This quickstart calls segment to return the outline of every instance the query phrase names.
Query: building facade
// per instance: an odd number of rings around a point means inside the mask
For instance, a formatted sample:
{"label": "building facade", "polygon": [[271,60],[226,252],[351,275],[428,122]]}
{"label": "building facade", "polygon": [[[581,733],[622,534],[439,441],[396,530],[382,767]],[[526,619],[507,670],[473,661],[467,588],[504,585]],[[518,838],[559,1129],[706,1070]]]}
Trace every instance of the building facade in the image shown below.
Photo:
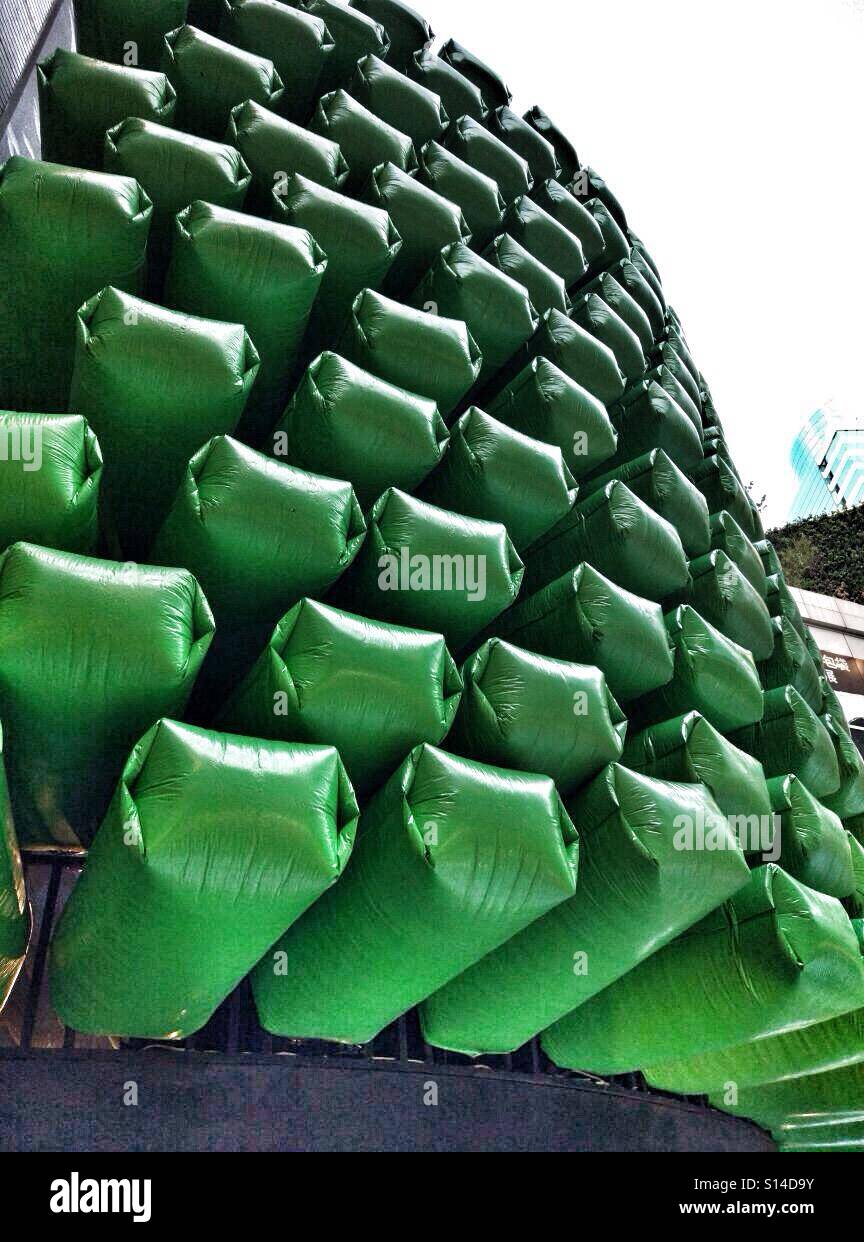
{"label": "building facade", "polygon": [[864,416],[846,414],[829,404],[815,412],[794,441],[791,453],[791,462],[798,481],[798,490],[789,514],[790,522],[831,513],[864,502]]}

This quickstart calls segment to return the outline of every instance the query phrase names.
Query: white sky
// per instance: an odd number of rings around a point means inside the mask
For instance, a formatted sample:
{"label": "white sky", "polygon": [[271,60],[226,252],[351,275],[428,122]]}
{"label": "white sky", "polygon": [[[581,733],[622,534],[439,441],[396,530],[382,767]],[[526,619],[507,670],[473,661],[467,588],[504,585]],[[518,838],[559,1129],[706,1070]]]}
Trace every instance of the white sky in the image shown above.
{"label": "white sky", "polygon": [[864,406],[864,342],[862,336],[864,181],[864,0],[533,0],[412,0],[441,38],[453,36],[504,76],[520,112],[537,102],[573,140],[582,158],[606,178],[660,267],[667,296],[680,314],[695,358],[711,386],[737,465],[769,498],[768,525],[783,523],[795,489],[788,458],[791,441],[809,414],[831,397],[854,414]]}

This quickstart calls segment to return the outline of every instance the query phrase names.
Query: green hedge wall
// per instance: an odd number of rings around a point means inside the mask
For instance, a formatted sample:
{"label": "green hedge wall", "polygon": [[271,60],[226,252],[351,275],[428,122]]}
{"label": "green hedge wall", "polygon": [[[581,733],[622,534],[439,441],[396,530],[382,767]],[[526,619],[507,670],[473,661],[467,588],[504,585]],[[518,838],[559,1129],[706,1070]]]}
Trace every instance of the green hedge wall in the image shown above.
{"label": "green hedge wall", "polygon": [[864,504],[852,509],[821,517],[803,520],[769,532],[768,538],[775,544],[787,580],[790,585],[864,604]]}

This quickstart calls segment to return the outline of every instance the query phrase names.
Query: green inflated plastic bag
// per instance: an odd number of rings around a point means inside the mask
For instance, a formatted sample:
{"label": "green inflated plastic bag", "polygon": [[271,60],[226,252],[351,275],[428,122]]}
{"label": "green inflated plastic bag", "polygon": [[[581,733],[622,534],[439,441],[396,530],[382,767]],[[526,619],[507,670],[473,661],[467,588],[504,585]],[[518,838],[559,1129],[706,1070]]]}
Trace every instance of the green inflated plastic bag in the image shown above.
{"label": "green inflated plastic bag", "polygon": [[487,129],[528,162],[533,180],[542,182],[561,175],[554,147],[542,134],[509,106],[502,105],[490,112],[486,119]]}
{"label": "green inflated plastic bag", "polygon": [[447,148],[474,168],[495,181],[506,204],[530,192],[533,182],[529,166],[523,158],[497,138],[483,125],[468,115],[453,120],[445,138]]}
{"label": "green inflated plastic bag", "polygon": [[164,74],[93,59],[59,47],[37,69],[42,159],[84,168],[102,170],[106,130],[131,116],[170,125],[177,101],[175,91]]}
{"label": "green inflated plastic bag", "polygon": [[610,412],[618,437],[618,448],[614,464],[624,464],[656,448],[660,448],[691,480],[703,461],[702,441],[689,417],[659,384],[651,382],[638,398],[627,405],[619,405]]}
{"label": "green inflated plastic bag", "polygon": [[392,488],[377,501],[368,515],[368,538],[350,571],[341,581],[334,597],[349,610],[399,624],[442,633],[456,655],[514,602],[519,592],[525,569],[503,525],[467,517],[440,509]]}
{"label": "green inflated plastic bag", "polygon": [[440,58],[464,75],[481,91],[488,111],[510,104],[512,96],[510,89],[497,72],[464,47],[451,38],[441,48],[439,54]]}
{"label": "green inflated plastic bag", "polygon": [[544,1033],[542,1047],[555,1064],[606,1074],[626,1073],[646,1066],[648,1080],[674,1091],[675,1071],[662,1063],[724,1049],[750,1039],[759,1039],[819,1022],[859,1005],[864,995],[864,964],[855,934],[840,903],[795,881],[777,866],[771,865],[754,870],[748,883],[723,907]]}
{"label": "green inflated plastic bag", "polygon": [[136,178],[153,203],[153,226],[148,252],[149,286],[152,294],[160,293],[169,256],[176,214],[195,200],[238,210],[243,207],[251,176],[243,158],[235,148],[226,144],[213,142],[137,118],[128,118],[106,133],[105,165],[108,170]]}
{"label": "green inflated plastic bag", "polygon": [[824,800],[837,791],[840,784],[839,766],[832,739],[826,727],[794,688],[788,686],[769,691],[765,696],[765,711],[761,722],[730,734],[730,739],[738,746],[760,760],[768,778],[794,774],[817,799]]}
{"label": "green inflated plastic bag", "polygon": [[767,854],[775,844],[776,829],[774,810],[761,764],[757,759],[734,745],[721,734],[703,717],[694,711],[629,734],[625,745],[622,762],[634,770],[658,779],[704,785],[710,792],[745,854],[750,855]]}
{"label": "green inflated plastic bag", "polygon": [[213,617],[197,582],[187,571],[107,562],[19,543],[0,555],[0,714],[6,730],[8,772],[17,829],[22,843],[88,844],[98,826],[131,744],[164,713],[182,713],[214,631]]}
{"label": "green inflated plastic bag", "polygon": [[672,655],[660,607],[619,588],[586,563],[519,604],[494,623],[495,634],[532,652],[597,667],[605,674],[611,693],[624,704],[669,682],[673,671]]}
{"label": "green inflated plastic bag", "polygon": [[630,404],[642,396],[648,389],[651,383],[657,383],[672,399],[690,419],[703,443],[703,450],[709,453],[709,439],[703,428],[702,416],[687,390],[682,386],[674,374],[665,366],[656,366],[647,371],[642,379],[628,389],[622,397],[622,404]]}
{"label": "green inflated plastic bag", "polygon": [[861,919],[864,915],[864,847],[850,830],[844,825],[847,843],[850,851],[853,875],[853,889],[850,895],[844,900],[844,905],[852,919]]}
{"label": "green inflated plastic bag", "polygon": [[595,294],[603,299],[611,309],[615,311],[624,322],[638,338],[644,354],[648,358],[654,346],[654,337],[649,319],[640,306],[621,284],[608,272],[604,272],[585,288],[585,294]]}
{"label": "green inflated plastic bag", "polygon": [[463,666],[464,694],[447,744],[449,749],[473,759],[509,769],[543,773],[552,778],[563,797],[572,793],[607,765],[620,759],[628,722],[607,688],[605,677],[598,669],[536,655],[496,638],[485,643]]}
{"label": "green inflated plastic bag", "polygon": [[575,323],[594,336],[611,350],[625,379],[630,382],[640,379],[646,370],[646,360],[637,336],[608,304],[595,293],[589,293],[575,300],[570,314]]}
{"label": "green inflated plastic bag", "polygon": [[31,928],[31,920],[20,853],[14,827],[3,759],[4,742],[2,728],[0,726],[0,1014],[9,996],[24,962]]}
{"label": "green inflated plastic bag", "polygon": [[755,546],[760,556],[767,576],[773,576],[782,573],[782,566],[776,551],[774,544],[766,540],[756,542]]}
{"label": "green inflated plastic bag", "polygon": [[449,731],[461,697],[462,680],[441,635],[372,621],[305,598],[281,619],[259,660],[219,714],[218,723],[223,728],[263,737],[336,745],[359,796],[365,797],[381,786],[408,752],[423,743],[440,744]]}
{"label": "green inflated plastic bag", "polygon": [[252,978],[259,1019],[266,1030],[287,1036],[324,1039],[361,1044],[369,1041],[389,1023],[553,907],[572,896],[576,883],[578,838],[551,781],[546,777],[501,771],[424,746],[416,749],[363,811],[355,855],[340,884],[318,904],[263,959]]}
{"label": "green inflated plastic bag", "polygon": [[434,39],[434,34],[427,20],[413,9],[397,0],[351,0],[351,6],[384,27],[390,40],[387,63],[404,72],[408,72],[414,56],[418,50],[426,48]]}
{"label": "green inflated plastic bag", "polygon": [[338,191],[344,186],[348,176],[348,166],[337,144],[307,130],[252,101],[247,101],[232,109],[226,141],[238,149],[252,174],[252,181],[246,204],[247,209],[268,217],[273,213],[273,192],[288,188],[290,178],[298,174],[331,190]]}
{"label": "green inflated plastic bag", "polygon": [[[747,881],[747,866],[712,799],[703,787],[656,782],[614,763],[566,804],[580,832],[580,875],[576,894],[430,998],[420,1010],[424,1037],[427,1043],[472,1055],[511,1052],[634,967],[738,890]],[[726,847],[709,854],[675,849],[677,822],[681,816],[711,824]]]}
{"label": "green inflated plastic bag", "polygon": [[188,0],[149,0],[145,5],[139,0],[74,0],[78,51],[89,56],[125,65],[128,54],[133,47],[137,55],[137,64],[152,69],[159,69],[163,53],[165,35],[186,21]]}
{"label": "green inflated plastic bag", "polygon": [[388,163],[375,169],[365,192],[369,201],[388,212],[402,240],[402,246],[384,285],[385,291],[406,295],[412,292],[445,247],[458,242],[470,241],[470,231],[460,208],[423,184],[418,179],[392,163]]}
{"label": "green inflated plastic bag", "polygon": [[311,474],[275,461],[225,436],[210,441],[193,456],[170,510],[148,555],[155,564],[181,565],[191,571],[202,586],[215,615],[218,634],[201,676],[209,699],[222,698],[250,668],[268,640],[277,621],[304,596],[324,593],[348,569],[362,544],[366,529],[362,513],[349,483]]}
{"label": "green inflated plastic bag", "polygon": [[604,250],[602,256],[596,265],[592,265],[593,270],[606,270],[622,260],[629,259],[631,251],[628,240],[606,205],[595,197],[585,202],[586,209],[598,225],[604,240]]}
{"label": "green inflated plastic bag", "polygon": [[418,148],[430,141],[437,140],[445,130],[449,119],[439,96],[374,55],[369,55],[358,62],[357,68],[348,88],[351,95],[374,115],[411,139]]}
{"label": "green inflated plastic bag", "polygon": [[652,285],[643,273],[631,259],[623,259],[613,266],[609,273],[632,299],[636,302],[649,321],[653,338],[652,342],[660,339],[665,329],[665,306]]}
{"label": "green inflated plastic bag", "polygon": [[310,124],[311,131],[338,143],[349,167],[349,175],[346,185],[350,192],[357,193],[363,189],[377,166],[389,162],[410,173],[418,167],[414,146],[410,137],[378,117],[344,90],[340,89],[324,96],[321,100]]}
{"label": "green inflated plastic bag", "polygon": [[537,357],[495,397],[486,403],[486,409],[498,419],[522,433],[560,448],[567,465],[577,480],[615,456],[617,442],[616,434],[602,403],[587,390],[544,357]]}
{"label": "green inflated plastic bag", "polygon": [[440,57],[427,46],[415,51],[406,69],[408,75],[439,96],[449,117],[455,118],[467,115],[482,123],[487,111],[481,92],[474,84]]}
{"label": "green inflated plastic bag", "polygon": [[346,327],[336,346],[339,353],[387,382],[435,401],[443,418],[448,419],[478,381],[483,359],[477,344],[464,321],[458,317],[450,318],[405,306],[368,288],[357,297]]}
{"label": "green inflated plastic bag", "polygon": [[768,660],[760,662],[759,671],[761,681],[767,691],[790,685],[794,687],[810,707],[818,714],[822,711],[823,695],[819,672],[802,638],[791,622],[786,617],[773,617],[772,622],[775,638],[773,654]]}
{"label": "green inflated plastic bag", "polygon": [[429,503],[470,516],[504,523],[517,551],[523,550],[548,531],[569,512],[577,496],[577,486],[558,448],[525,436],[472,406],[452,428],[449,445],[440,463],[419,488],[418,495]]}
{"label": "green inflated plastic bag", "polygon": [[[608,347],[558,310],[552,309],[544,315],[535,334],[511,365],[514,377],[534,358],[544,358],[589,392],[603,404],[608,406],[618,402],[624,390],[624,380],[614,355]],[[510,379],[508,367],[499,377]]]}
{"label": "green inflated plastic bag", "polygon": [[565,288],[569,288],[584,276],[586,264],[581,244],[576,236],[529,197],[523,196],[510,205],[506,210],[503,221],[504,230],[547,268],[556,273],[564,282]]}
{"label": "green inflated plastic bag", "polygon": [[753,519],[746,492],[738,477],[728,463],[721,457],[714,455],[705,458],[704,462],[698,463],[690,476],[705,496],[712,514],[716,514],[725,511],[731,515],[749,538],[753,538]]}
{"label": "green inflated plastic bag", "polygon": [[779,838],[781,845],[780,866],[798,881],[822,893],[846,900],[855,893],[856,878],[849,838],[838,816],[817,800],[796,776],[788,775],[771,779],[768,784],[773,810],[779,821]]}
{"label": "green inflated plastic bag", "polygon": [[98,503],[102,469],[102,457],[98,441],[85,419],[77,415],[62,416],[38,415],[0,411],[0,551],[16,542],[24,541],[73,552],[89,553],[95,550],[99,534]]}
{"label": "green inflated plastic bag", "polygon": [[272,199],[274,219],[308,231],[327,256],[327,268],[316,305],[307,351],[313,356],[322,341],[329,345],[351,315],[352,305],[362,290],[375,288],[385,280],[401,248],[401,240],[387,212],[337,193],[298,174],[290,179],[284,194],[275,192]]}
{"label": "green inflated plastic bag", "polygon": [[864,758],[849,733],[842,709],[838,702],[832,711],[830,706],[821,718],[830,735],[838,761],[840,777],[840,786],[836,792],[826,797],[826,805],[844,820],[864,814]]}
{"label": "green inflated plastic bag", "polygon": [[533,335],[538,325],[538,317],[525,287],[472,250],[464,243],[455,243],[445,249],[411,297],[409,302],[416,308],[426,310],[434,317],[442,316],[464,321],[482,356],[482,368],[478,381],[482,388]]}
{"label": "green inflated plastic bag", "polygon": [[616,480],[625,485],[630,491],[675,528],[689,557],[697,557],[709,551],[711,540],[710,524],[707,503],[702,495],[662,449],[654,449],[649,453],[618,466],[614,470],[591,479],[580,486],[580,496],[583,500]]}
{"label": "green inflated plastic bag", "polygon": [[80,304],[109,283],[133,292],[143,292],[146,250],[152,215],[151,200],[136,181],[126,176],[111,176],[13,156],[0,169],[0,337],[0,409],[41,412],[66,412],[75,346],[75,317]]}
{"label": "green inflated plastic bag", "polygon": [[278,103],[278,111],[293,122],[305,125],[312,113],[319,94],[318,85],[336,46],[333,37],[324,21],[297,6],[280,3],[276,0],[226,0],[221,6],[220,38],[246,51],[271,60],[284,88]]}
{"label": "green inflated plastic bag", "polygon": [[774,636],[770,618],[764,601],[734,563],[719,549],[689,563],[694,584],[688,601],[708,621],[730,639],[749,650],[757,661],[767,660],[773,652]]}
{"label": "green inflated plastic bag", "polygon": [[692,711],[697,712],[723,733],[761,721],[764,710],[764,695],[752,654],[722,634],[687,604],[668,613],[665,622],[674,655],[674,674],[671,681],[628,706],[628,714],[634,728],[657,724]]}
{"label": "green inflated plastic bag", "polygon": [[594,218],[574,196],[557,180],[549,179],[534,186],[531,197],[543,210],[571,233],[579,242],[587,265],[596,267],[605,252],[605,244],[602,233]]}
{"label": "green inflated plastic bag", "polygon": [[797,1132],[803,1136],[810,1128],[821,1128],[820,1123],[856,1123],[864,1111],[864,1069],[856,1063],[832,1071],[770,1083],[742,1091],[734,1104],[725,1090],[712,1097],[713,1106],[731,1114],[754,1119],[762,1126],[780,1131],[785,1125],[788,1133]]}
{"label": "green inflated plastic bag", "polygon": [[711,548],[722,550],[738,567],[758,593],[764,598],[767,591],[767,578],[759,554],[751,541],[734,518],[726,511],[711,516]]}
{"label": "green inflated plastic bag", "polygon": [[199,1030],[274,941],[338,879],[351,852],[357,816],[356,801],[336,751],[329,747],[294,746],[202,730],[163,719],[132,749],[113,800],[53,937],[49,975],[53,1007],[68,1027],[92,1034],[179,1040]]}
{"label": "green inflated plastic bag", "polygon": [[339,0],[302,0],[298,7],[322,20],[326,25],[335,42],[334,52],[328,56],[324,71],[318,83],[319,95],[347,86],[359,60],[370,53],[386,60],[390,46],[389,36],[383,25],[353,6],[349,6]]}
{"label": "green inflated plastic bag", "polygon": [[785,618],[794,626],[804,641],[808,643],[809,630],[801,615],[799,608],[786,583],[784,575],[781,573],[767,577],[766,589],[767,593],[766,600],[769,612],[772,618]]}
{"label": "green inflated plastic bag", "polygon": [[484,252],[483,257],[495,267],[525,287],[534,308],[541,316],[553,309],[566,314],[570,305],[564,280],[555,272],[543,264],[510,235],[505,233],[496,238]]}
{"label": "green inflated plastic bag", "polygon": [[76,360],[70,392],[70,407],[86,417],[99,438],[106,460],[103,485],[109,520],[125,556],[143,558],[170,505],[191,456],[215,434],[230,434],[239,422],[258,367],[258,354],[242,325],[184,315],[109,288],[84,304],[78,315]]}
{"label": "green inflated plastic bag", "polygon": [[566,182],[571,181],[582,166],[575,148],[566,136],[540,107],[535,105],[525,113],[524,119],[533,128],[553,147],[560,170],[560,177]]}
{"label": "green inflated plastic bag", "polygon": [[242,49],[186,24],[167,35],[162,66],[177,93],[176,123],[186,131],[206,138],[219,139],[224,135],[233,108],[249,99],[269,108],[278,107],[284,92],[283,84],[271,60]]}
{"label": "green inflated plastic bag", "polygon": [[620,586],[640,596],[660,602],[673,592],[686,588],[689,582],[689,567],[680,538],[674,528],[635,496],[622,482],[614,481],[584,500],[580,500],[556,526],[532,545],[526,553],[525,589],[532,592],[553,581],[576,564],[587,562]]}
{"label": "green inflated plastic bag", "polygon": [[626,216],[622,206],[604,179],[590,165],[583,165],[570,185],[571,192],[581,200],[592,205],[602,204],[626,238],[629,232]]}
{"label": "green inflated plastic bag", "polygon": [[448,445],[448,432],[435,402],[385,382],[333,353],[325,352],[310,365],[267,445],[276,457],[307,470],[347,478],[353,485],[363,509],[369,508],[388,487],[397,486],[412,492],[439,463]]}
{"label": "green inflated plastic bag", "polygon": [[450,201],[461,209],[470,230],[472,247],[479,251],[485,248],[499,232],[505,206],[496,182],[475,169],[437,142],[429,142],[420,153],[418,180]]}
{"label": "green inflated plastic bag", "polygon": [[178,215],[165,290],[165,304],[171,308],[205,318],[243,324],[252,338],[261,364],[237,431],[238,437],[257,445],[273,427],[286,405],[312,309],[326,271],[327,258],[309,232],[197,201]]}

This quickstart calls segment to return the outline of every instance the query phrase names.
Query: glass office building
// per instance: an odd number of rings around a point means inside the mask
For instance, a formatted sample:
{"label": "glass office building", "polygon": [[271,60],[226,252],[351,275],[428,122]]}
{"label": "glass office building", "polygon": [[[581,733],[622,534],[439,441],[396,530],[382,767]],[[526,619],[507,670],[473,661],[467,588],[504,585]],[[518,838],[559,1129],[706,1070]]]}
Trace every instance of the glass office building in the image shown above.
{"label": "glass office building", "polygon": [[864,417],[847,415],[829,405],[813,414],[793,443],[791,460],[799,485],[789,516],[790,522],[834,512],[864,502]]}

